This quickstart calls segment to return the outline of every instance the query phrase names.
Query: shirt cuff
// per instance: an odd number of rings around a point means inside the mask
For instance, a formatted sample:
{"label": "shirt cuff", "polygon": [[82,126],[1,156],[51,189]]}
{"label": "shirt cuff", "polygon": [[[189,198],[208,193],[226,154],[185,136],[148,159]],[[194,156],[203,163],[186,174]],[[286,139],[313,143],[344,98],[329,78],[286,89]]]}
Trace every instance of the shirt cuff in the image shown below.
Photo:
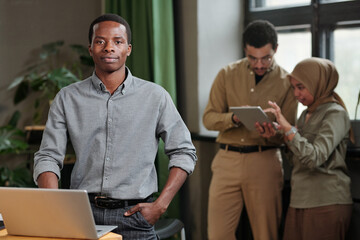
{"label": "shirt cuff", "polygon": [[169,162],[168,169],[172,168],[173,167],[178,167],[182,169],[188,173],[190,176],[194,170],[196,162],[192,157],[186,154],[174,154],[176,155],[172,155]]}

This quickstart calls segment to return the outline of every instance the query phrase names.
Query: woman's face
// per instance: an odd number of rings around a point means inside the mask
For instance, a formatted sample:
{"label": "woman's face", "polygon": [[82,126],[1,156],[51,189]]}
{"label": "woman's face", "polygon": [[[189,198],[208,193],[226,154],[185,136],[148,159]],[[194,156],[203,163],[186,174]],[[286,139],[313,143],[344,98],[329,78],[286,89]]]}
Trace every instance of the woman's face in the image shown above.
{"label": "woman's face", "polygon": [[310,106],[314,102],[314,98],[310,92],[308,90],[303,84],[292,77],[289,78],[291,78],[290,80],[292,87],[294,91],[294,94],[297,100],[305,106]]}

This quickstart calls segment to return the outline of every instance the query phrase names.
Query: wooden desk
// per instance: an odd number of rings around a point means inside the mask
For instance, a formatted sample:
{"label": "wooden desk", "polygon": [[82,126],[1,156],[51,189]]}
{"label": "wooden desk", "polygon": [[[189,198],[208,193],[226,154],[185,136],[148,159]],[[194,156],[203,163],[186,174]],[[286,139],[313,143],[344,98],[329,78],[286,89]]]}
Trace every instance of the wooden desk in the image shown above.
{"label": "wooden desk", "polygon": [[[20,236],[8,235],[6,229],[2,229],[1,231],[0,229],[0,240],[36,240],[34,239],[40,240],[38,239],[45,240],[67,240],[64,238],[48,238],[40,237],[42,238],[34,237],[28,237]],[[122,240],[122,236],[121,235],[110,232],[108,233],[99,239],[100,240]]]}

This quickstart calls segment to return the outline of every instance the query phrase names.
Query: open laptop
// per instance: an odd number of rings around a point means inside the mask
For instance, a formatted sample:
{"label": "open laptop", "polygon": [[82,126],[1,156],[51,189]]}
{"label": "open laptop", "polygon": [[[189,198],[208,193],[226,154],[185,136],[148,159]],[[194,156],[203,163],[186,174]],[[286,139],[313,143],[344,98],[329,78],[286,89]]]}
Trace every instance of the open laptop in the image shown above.
{"label": "open laptop", "polygon": [[45,189],[35,188],[22,188],[0,187],[0,211],[8,234],[13,235],[44,237],[73,238],[90,239],[98,239],[118,226],[95,225],[95,224],[86,190]]}

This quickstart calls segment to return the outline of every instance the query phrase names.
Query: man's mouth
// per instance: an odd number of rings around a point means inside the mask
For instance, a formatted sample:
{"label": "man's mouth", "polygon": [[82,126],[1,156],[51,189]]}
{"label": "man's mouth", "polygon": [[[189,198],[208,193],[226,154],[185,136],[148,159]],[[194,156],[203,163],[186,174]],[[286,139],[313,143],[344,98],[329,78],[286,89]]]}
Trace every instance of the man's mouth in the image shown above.
{"label": "man's mouth", "polygon": [[266,69],[264,68],[255,68],[254,71],[256,73],[262,73],[266,72]]}
{"label": "man's mouth", "polygon": [[107,63],[112,63],[118,61],[118,57],[103,57],[101,58],[102,60],[103,61]]}

